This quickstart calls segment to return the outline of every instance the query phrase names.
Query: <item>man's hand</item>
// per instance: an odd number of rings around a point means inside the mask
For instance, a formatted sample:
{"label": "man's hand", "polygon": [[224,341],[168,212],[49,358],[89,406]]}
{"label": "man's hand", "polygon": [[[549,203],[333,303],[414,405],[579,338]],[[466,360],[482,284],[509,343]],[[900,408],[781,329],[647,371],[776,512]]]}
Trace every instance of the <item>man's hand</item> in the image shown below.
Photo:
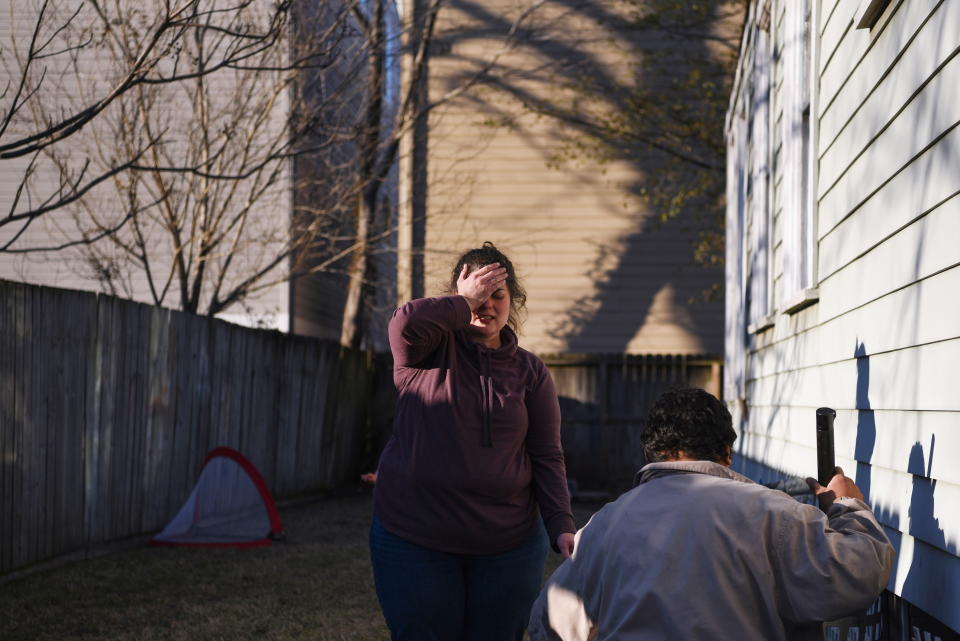
{"label": "man's hand", "polygon": [[864,496],[852,479],[846,477],[840,467],[836,467],[834,475],[826,487],[821,486],[814,478],[807,478],[806,481],[811,490],[817,497],[820,507],[825,512],[833,502],[839,498],[856,498],[864,501]]}
{"label": "man's hand", "polygon": [[565,560],[566,559],[570,558],[574,550],[575,540],[575,535],[572,533],[561,533],[557,538],[557,547]]}
{"label": "man's hand", "polygon": [[472,311],[476,311],[507,279],[507,272],[505,268],[500,267],[498,263],[491,263],[470,272],[468,266],[464,265],[457,281],[457,293],[466,299]]}

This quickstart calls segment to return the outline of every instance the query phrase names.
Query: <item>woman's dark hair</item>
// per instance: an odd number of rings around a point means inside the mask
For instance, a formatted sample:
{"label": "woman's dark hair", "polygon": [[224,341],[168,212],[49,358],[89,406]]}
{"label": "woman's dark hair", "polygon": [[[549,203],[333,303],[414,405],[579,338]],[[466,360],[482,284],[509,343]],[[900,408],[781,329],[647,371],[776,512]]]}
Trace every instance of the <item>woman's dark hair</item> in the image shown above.
{"label": "woman's dark hair", "polygon": [[736,438],[730,413],[724,404],[712,395],[699,388],[682,388],[665,392],[651,408],[640,438],[648,462],[656,462],[675,458],[681,450],[685,456],[693,459],[720,462],[726,458],[726,448],[732,446]]}
{"label": "woman's dark hair", "polygon": [[468,266],[470,272],[488,264],[497,263],[507,271],[506,287],[510,295],[510,310],[507,324],[518,334],[522,323],[521,315],[525,312],[527,294],[518,279],[512,262],[490,241],[485,241],[481,247],[469,250],[460,257],[453,268],[448,288],[450,293],[457,293],[457,282],[464,265]]}

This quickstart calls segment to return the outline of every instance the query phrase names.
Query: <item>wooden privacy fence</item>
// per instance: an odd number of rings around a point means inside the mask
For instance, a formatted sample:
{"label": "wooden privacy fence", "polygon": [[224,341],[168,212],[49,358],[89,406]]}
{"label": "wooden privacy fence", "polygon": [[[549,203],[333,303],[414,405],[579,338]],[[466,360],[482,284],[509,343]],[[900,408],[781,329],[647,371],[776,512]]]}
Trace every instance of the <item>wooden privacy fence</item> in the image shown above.
{"label": "wooden privacy fence", "polygon": [[233,446],[255,464],[277,498],[324,490],[356,475],[365,444],[366,413],[374,380],[371,363],[362,353],[347,351],[335,343],[240,327],[216,320],[93,294],[0,281],[0,574],[94,544],[159,530],[176,511],[190,492],[206,453],[215,446]]}
{"label": "wooden privacy fence", "polygon": [[633,476],[644,460],[638,436],[650,407],[663,392],[677,386],[701,387],[719,397],[721,386],[721,359],[716,357],[675,355],[601,355],[586,354],[542,356],[557,386],[562,416],[562,436],[568,476],[583,491],[598,491],[615,495],[630,487]]}

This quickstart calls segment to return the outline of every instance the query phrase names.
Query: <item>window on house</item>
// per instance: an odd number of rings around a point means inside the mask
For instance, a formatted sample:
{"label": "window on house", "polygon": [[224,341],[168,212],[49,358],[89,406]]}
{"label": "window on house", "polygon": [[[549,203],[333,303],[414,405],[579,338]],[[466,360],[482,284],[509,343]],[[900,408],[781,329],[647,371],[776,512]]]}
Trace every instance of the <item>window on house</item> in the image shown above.
{"label": "window on house", "polygon": [[772,56],[770,36],[770,4],[769,0],[752,5],[726,127],[727,142],[726,283],[727,296],[725,334],[724,397],[729,400],[746,398],[746,356],[750,333],[760,332],[772,324],[772,239],[773,233],[771,200],[772,186],[772,122],[770,101],[772,90]]}
{"label": "window on house", "polygon": [[726,248],[725,271],[727,297],[725,327],[724,399],[745,398],[745,376],[744,357],[747,325],[745,318],[744,293],[746,289],[744,226],[748,173],[748,166],[746,162],[746,137],[747,126],[745,116],[744,100],[740,97],[735,102],[728,117],[727,136]]}
{"label": "window on house", "polygon": [[748,85],[749,123],[747,155],[750,165],[746,198],[746,219],[748,239],[748,267],[746,295],[749,302],[748,332],[755,333],[773,325],[772,250],[772,190],[771,135],[772,57],[770,31],[770,1],[760,3],[754,29],[752,78]]}
{"label": "window on house", "polygon": [[783,181],[781,186],[783,243],[782,249],[781,310],[790,314],[818,300],[816,264],[816,226],[815,177],[816,161],[814,145],[815,103],[815,30],[812,0],[792,0],[785,3],[782,55],[783,73],[782,101],[783,109],[781,124]]}

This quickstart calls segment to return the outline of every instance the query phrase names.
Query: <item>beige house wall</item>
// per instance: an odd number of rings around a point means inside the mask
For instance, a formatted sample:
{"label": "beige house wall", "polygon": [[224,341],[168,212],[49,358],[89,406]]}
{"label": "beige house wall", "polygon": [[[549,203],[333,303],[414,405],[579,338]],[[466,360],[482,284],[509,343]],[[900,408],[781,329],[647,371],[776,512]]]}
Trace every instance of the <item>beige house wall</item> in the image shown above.
{"label": "beige house wall", "polygon": [[[623,83],[630,83],[630,33],[618,33],[604,25],[611,14],[624,8],[616,3],[561,5],[543,4],[524,25],[524,40],[498,58],[490,76],[502,81],[474,88],[431,113],[427,164],[424,289],[427,295],[440,293],[458,254],[489,239],[512,258],[528,291],[528,315],[520,343],[535,352],[720,354],[722,347],[722,302],[704,303],[701,293],[722,276],[694,266],[692,220],[673,219],[661,224],[657,212],[650,211],[630,190],[658,168],[651,158],[632,158],[603,164],[586,157],[558,163],[578,132],[573,125],[542,116],[525,107],[543,98],[562,99],[560,81],[569,61],[577,61]],[[526,6],[490,1],[468,6],[453,4],[441,14],[437,47],[430,66],[430,97],[435,101],[502,50],[508,25]]]}

